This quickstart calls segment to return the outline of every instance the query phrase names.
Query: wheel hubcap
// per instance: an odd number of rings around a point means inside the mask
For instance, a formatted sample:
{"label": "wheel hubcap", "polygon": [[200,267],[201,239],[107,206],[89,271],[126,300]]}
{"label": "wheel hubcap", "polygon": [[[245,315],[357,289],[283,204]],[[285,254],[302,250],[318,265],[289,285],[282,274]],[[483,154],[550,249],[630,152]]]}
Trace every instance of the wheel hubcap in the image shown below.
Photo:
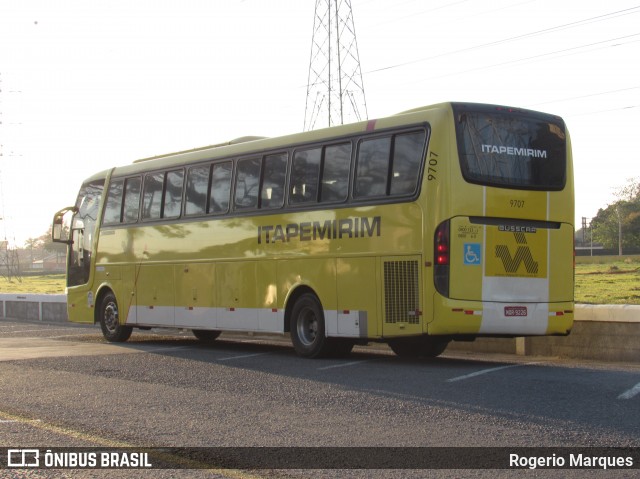
{"label": "wheel hubcap", "polygon": [[104,323],[107,329],[112,332],[116,330],[118,325],[118,312],[117,305],[113,302],[109,302],[105,308],[104,315]]}
{"label": "wheel hubcap", "polygon": [[312,310],[308,308],[301,312],[297,327],[298,337],[302,343],[306,346],[312,345],[317,336],[318,328],[318,319]]}

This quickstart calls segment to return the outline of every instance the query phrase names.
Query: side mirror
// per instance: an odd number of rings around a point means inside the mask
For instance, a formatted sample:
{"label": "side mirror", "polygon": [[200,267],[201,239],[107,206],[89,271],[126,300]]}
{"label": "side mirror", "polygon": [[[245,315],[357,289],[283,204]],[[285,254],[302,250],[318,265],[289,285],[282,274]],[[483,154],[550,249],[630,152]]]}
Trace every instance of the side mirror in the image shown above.
{"label": "side mirror", "polygon": [[73,242],[71,235],[71,228],[73,217],[78,210],[76,207],[67,207],[55,213],[52,228],[52,241],[61,243],[70,244]]}

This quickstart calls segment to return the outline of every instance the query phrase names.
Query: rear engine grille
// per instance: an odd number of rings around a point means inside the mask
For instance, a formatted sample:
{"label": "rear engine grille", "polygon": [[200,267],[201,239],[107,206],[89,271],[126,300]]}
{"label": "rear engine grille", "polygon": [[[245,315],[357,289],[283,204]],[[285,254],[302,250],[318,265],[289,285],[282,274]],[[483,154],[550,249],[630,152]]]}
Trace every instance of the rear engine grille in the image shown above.
{"label": "rear engine grille", "polygon": [[403,323],[418,324],[420,320],[419,315],[420,306],[419,303],[419,292],[418,261],[384,261],[384,288],[385,310],[385,323]]}

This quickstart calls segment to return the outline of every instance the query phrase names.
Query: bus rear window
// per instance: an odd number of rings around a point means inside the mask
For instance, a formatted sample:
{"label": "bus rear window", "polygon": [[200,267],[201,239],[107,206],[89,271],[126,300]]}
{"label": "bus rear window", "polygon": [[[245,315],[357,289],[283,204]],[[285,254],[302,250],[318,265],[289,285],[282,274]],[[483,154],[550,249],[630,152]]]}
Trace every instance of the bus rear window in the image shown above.
{"label": "bus rear window", "polygon": [[566,139],[564,123],[557,117],[539,113],[523,111],[512,112],[508,110],[483,107],[472,109],[463,104],[454,106],[458,149],[463,176],[469,182],[484,185],[508,188],[546,190],[560,190],[564,188],[566,179]]}

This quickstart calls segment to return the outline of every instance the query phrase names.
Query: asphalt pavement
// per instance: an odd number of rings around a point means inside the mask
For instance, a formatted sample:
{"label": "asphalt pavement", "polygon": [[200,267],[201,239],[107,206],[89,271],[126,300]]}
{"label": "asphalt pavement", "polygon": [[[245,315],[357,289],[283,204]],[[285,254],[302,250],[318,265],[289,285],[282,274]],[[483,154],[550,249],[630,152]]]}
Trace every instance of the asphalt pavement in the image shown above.
{"label": "asphalt pavement", "polygon": [[[346,358],[309,360],[298,357],[286,338],[223,334],[212,346],[198,342],[187,330],[135,332],[127,344],[105,343],[98,327],[0,320],[0,447],[207,448],[277,448],[275,452],[303,452],[304,447],[321,448],[328,455],[334,447],[385,454],[416,448],[516,448],[547,447],[561,455],[564,447],[638,447],[640,443],[640,365],[449,352],[433,360],[402,360],[383,345],[358,347]],[[0,477],[479,477],[512,477],[516,470],[428,469],[291,469],[277,470],[210,467],[206,470],[0,470]],[[540,469],[534,471],[536,477],[637,477],[638,469]]]}

